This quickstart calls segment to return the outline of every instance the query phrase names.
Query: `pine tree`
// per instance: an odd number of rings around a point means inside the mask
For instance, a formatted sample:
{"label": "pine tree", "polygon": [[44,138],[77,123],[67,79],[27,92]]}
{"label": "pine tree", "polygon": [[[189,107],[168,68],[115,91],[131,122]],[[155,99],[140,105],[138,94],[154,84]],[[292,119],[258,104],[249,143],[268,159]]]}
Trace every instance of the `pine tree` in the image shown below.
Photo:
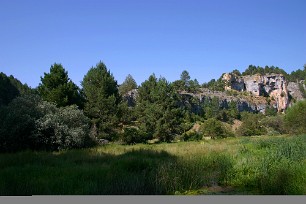
{"label": "pine tree", "polygon": [[0,73],[0,106],[3,105],[8,105],[14,98],[28,94],[34,93],[34,91],[29,87],[25,84],[23,84],[17,79],[12,76],[8,76],[5,74],[1,72]]}
{"label": "pine tree", "polygon": [[83,107],[83,100],[79,89],[78,86],[71,81],[68,76],[68,72],[66,71],[65,70],[61,64],[56,64],[56,63],[52,65],[50,69],[50,73],[44,73],[44,77],[41,77],[41,82],[38,87],[38,91],[43,100],[56,103],[58,107],[62,107],[74,104],[78,105],[80,109],[81,108]]}
{"label": "pine tree", "polygon": [[119,87],[119,93],[122,95],[126,94],[127,92],[137,88],[137,84],[133,77],[129,74],[125,79],[125,80]]}
{"label": "pine tree", "polygon": [[84,94],[86,99],[85,108],[85,114],[92,119],[93,123],[97,126],[98,130],[98,136],[102,138],[112,139],[115,134],[115,130],[118,123],[118,105],[120,101],[117,82],[113,76],[107,68],[104,63],[100,62],[95,66],[91,68],[84,77],[82,83]]}
{"label": "pine tree", "polygon": [[182,132],[181,124],[183,119],[182,114],[183,113],[179,107],[177,102],[178,98],[177,93],[174,91],[172,86],[167,82],[165,78],[156,79],[155,75],[151,75],[148,80],[142,83],[139,88],[138,95],[138,103],[136,107],[137,111],[137,120],[140,124],[141,130],[147,134],[148,138],[156,138],[162,141],[168,142],[172,140],[175,134],[181,134]]}

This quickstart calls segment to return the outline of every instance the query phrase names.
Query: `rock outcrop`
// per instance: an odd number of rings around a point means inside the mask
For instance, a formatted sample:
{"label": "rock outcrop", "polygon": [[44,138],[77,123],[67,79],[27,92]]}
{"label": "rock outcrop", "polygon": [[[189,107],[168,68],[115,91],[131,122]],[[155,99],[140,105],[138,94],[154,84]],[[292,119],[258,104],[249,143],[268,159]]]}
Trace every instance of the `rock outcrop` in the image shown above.
{"label": "rock outcrop", "polygon": [[279,112],[283,112],[288,106],[289,102],[289,96],[287,87],[287,83],[284,76],[281,74],[259,75],[260,74],[253,75],[241,76],[237,76],[228,72],[227,74],[224,74],[222,79],[225,84],[225,90],[234,90],[238,91],[243,92],[243,91],[248,92],[254,96],[269,96]]}
{"label": "rock outcrop", "polygon": [[135,106],[137,97],[138,95],[138,89],[133,89],[129,91],[124,95],[123,96],[124,100],[126,100],[128,104],[128,106],[132,107]]}
{"label": "rock outcrop", "polygon": [[229,103],[232,101],[236,102],[237,106],[237,108],[240,112],[244,111],[253,112],[260,112],[264,113],[267,105],[267,102],[265,98],[261,96],[257,97],[250,96],[236,95],[229,95],[228,93],[219,91],[212,91],[208,89],[205,88],[201,88],[199,93],[190,93],[182,92],[179,94],[192,98],[196,98],[199,100],[199,104],[205,103],[208,99],[208,101],[215,97],[218,98],[219,102],[219,106],[226,109],[229,108]]}
{"label": "rock outcrop", "polygon": [[306,87],[304,81],[299,81],[301,82],[289,82],[287,88],[290,95],[297,101],[303,100],[304,98],[302,91],[304,91],[305,94]]}
{"label": "rock outcrop", "polygon": [[[289,105],[289,93],[300,101],[303,97],[299,89],[299,85],[291,82],[287,86],[287,82],[282,74],[258,75],[239,76],[229,73],[223,75],[222,79],[225,85],[225,92],[217,91],[212,91],[208,89],[202,88],[196,93],[188,93],[183,91],[179,93],[186,98],[198,98],[198,107],[192,107],[195,111],[201,108],[200,105],[208,100],[212,100],[213,97],[218,97],[220,107],[224,108],[228,108],[231,101],[237,102],[237,108],[239,111],[258,112],[265,113],[267,106],[272,106],[278,110],[278,112],[283,112]],[[133,89],[127,93],[124,97],[128,102],[129,106],[135,106],[138,93],[137,89]]]}

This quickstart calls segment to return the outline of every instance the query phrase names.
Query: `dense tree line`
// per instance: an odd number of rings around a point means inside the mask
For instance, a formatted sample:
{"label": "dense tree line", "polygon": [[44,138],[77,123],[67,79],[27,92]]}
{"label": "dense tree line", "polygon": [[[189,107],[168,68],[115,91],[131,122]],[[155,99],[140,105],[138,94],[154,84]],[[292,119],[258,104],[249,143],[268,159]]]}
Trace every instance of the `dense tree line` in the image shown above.
{"label": "dense tree line", "polygon": [[259,75],[273,74],[283,74],[286,78],[288,81],[297,82],[301,81],[302,80],[306,80],[306,63],[303,68],[304,69],[297,69],[296,71],[292,71],[290,74],[288,73],[284,70],[278,67],[270,66],[261,67],[259,66],[249,65],[249,66],[241,75],[240,73],[238,70],[235,70],[231,73],[234,73],[239,76],[242,75],[243,76],[248,75],[261,74]]}
{"label": "dense tree line", "polygon": [[[119,85],[110,71],[102,61],[95,66],[90,68],[81,82],[82,88],[80,88],[69,78],[68,73],[61,64],[53,64],[50,68],[50,72],[44,74],[37,89],[33,89],[11,76],[0,73],[0,148],[2,152],[16,151],[28,149],[41,150],[56,150],[87,147],[96,144],[101,139],[105,139],[130,144],[152,140],[163,142],[170,142],[177,138],[185,140],[197,140],[207,136],[215,138],[238,135],[282,134],[287,132],[302,133],[306,130],[294,126],[306,123],[302,113],[306,112],[304,102],[300,102],[288,110],[288,114],[284,117],[276,114],[273,110],[268,110],[266,116],[259,114],[238,112],[237,102],[231,101],[227,106],[223,106],[217,97],[201,99],[191,96],[202,88],[208,88],[214,91],[221,91],[225,89],[221,77],[200,86],[196,79],[191,79],[188,71],[184,70],[179,79],[173,82],[169,82],[163,77],[158,78],[153,74],[146,80],[138,86],[132,76],[128,75],[123,83]],[[241,74],[237,69],[232,72],[238,75],[276,73],[286,74],[283,70],[277,67],[257,67],[250,65],[246,71]],[[306,67],[302,70],[298,70],[287,76],[293,80],[297,79],[302,80],[306,71]],[[235,120],[242,120],[242,124],[237,131],[230,130]],[[136,89],[137,96],[130,104],[128,92]],[[198,123],[200,127],[196,132],[193,128]]]}

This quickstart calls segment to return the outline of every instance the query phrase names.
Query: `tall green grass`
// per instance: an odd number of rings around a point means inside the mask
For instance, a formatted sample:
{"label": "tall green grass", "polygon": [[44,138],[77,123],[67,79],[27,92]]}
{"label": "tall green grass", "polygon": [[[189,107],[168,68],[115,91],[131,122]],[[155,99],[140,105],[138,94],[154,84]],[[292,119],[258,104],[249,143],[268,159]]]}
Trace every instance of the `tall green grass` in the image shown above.
{"label": "tall green grass", "polygon": [[306,194],[306,135],[302,136],[232,138],[195,142],[183,142],[179,143],[146,145],[142,144],[130,146],[117,145],[113,144],[89,149],[54,152],[23,152],[12,154],[0,154],[0,195],[122,195],[191,194],[201,194],[222,193],[224,192],[210,192],[210,187],[218,186],[225,187],[230,186],[234,189],[229,194]]}

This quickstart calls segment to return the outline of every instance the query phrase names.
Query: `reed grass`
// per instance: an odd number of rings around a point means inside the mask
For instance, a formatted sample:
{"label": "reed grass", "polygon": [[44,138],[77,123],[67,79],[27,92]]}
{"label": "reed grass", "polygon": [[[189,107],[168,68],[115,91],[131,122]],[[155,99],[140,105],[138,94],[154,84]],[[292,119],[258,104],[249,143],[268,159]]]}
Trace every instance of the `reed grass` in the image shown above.
{"label": "reed grass", "polygon": [[[185,194],[306,194],[306,135],[298,136],[284,136],[280,137],[272,136],[232,138],[194,142],[186,142],[154,144],[140,144],[129,146],[112,144],[88,149],[73,150],[57,152],[34,152],[28,151],[11,154],[0,154],[0,195],[160,195]],[[216,187],[220,187],[220,191],[210,190]],[[232,189],[225,192],[221,189]]]}

